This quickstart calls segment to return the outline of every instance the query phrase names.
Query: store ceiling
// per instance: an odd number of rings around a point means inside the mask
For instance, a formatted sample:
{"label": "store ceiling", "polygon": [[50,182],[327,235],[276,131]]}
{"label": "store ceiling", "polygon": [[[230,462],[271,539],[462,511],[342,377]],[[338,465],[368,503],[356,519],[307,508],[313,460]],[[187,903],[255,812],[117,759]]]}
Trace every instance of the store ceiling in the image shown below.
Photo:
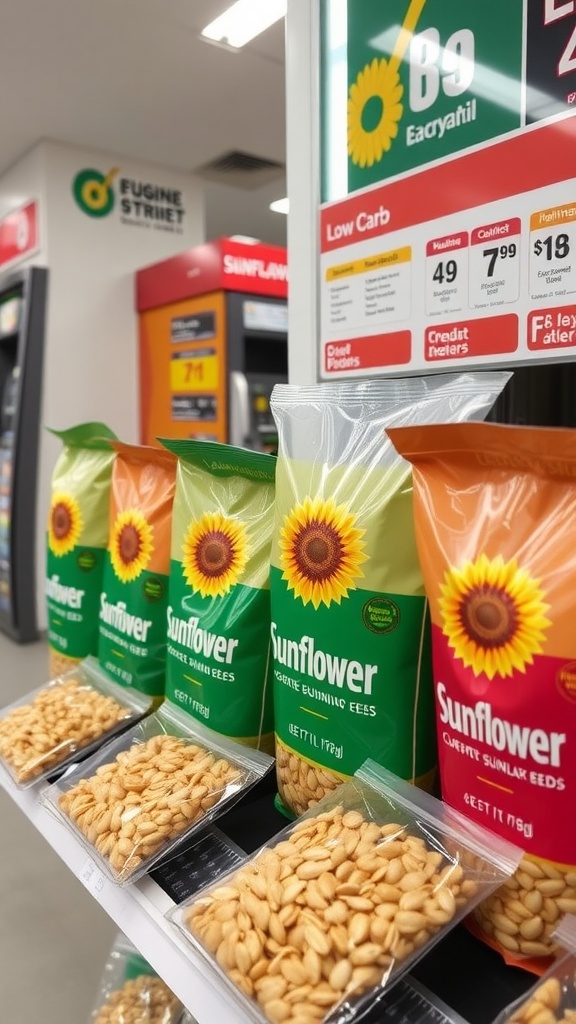
{"label": "store ceiling", "polygon": [[[277,23],[236,54],[198,40],[198,31],[230,5],[227,0],[20,0],[2,5],[0,29],[0,175],[40,139],[54,139],[190,172],[234,149],[285,165],[284,22]],[[206,233],[208,238],[237,233],[249,234],[275,244],[286,245],[286,218],[267,209],[269,202],[286,194],[285,175],[280,171],[279,179],[251,190],[206,182]]]}

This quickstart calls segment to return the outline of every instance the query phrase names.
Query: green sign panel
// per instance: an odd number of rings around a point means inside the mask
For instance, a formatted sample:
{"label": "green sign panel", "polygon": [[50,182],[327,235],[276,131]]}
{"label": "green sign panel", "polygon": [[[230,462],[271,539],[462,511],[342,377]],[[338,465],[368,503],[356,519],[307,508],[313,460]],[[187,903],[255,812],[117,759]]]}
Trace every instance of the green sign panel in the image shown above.
{"label": "green sign panel", "polygon": [[521,126],[523,0],[474,0],[465,4],[460,0],[385,0],[324,0],[322,28],[322,200],[333,199],[494,138]]}

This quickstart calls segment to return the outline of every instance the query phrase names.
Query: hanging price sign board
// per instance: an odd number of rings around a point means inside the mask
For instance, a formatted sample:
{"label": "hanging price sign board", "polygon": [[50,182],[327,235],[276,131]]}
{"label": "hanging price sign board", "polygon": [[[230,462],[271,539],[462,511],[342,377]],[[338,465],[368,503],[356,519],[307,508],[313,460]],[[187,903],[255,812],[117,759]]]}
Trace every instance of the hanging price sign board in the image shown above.
{"label": "hanging price sign board", "polygon": [[451,0],[390,0],[386,3],[328,0],[323,4],[321,137],[323,203],[320,212],[320,374],[325,378],[454,369],[576,358],[576,190],[572,171],[576,140],[576,0],[486,0],[480,5]]}

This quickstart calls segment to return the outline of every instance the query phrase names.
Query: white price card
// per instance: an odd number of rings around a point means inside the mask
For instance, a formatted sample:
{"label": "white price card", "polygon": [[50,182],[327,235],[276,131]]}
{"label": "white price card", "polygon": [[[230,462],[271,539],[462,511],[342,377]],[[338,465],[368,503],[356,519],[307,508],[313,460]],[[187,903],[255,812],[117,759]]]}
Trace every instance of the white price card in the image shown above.
{"label": "white price card", "polygon": [[82,867],[79,876],[80,880],[95,898],[99,899],[103,891],[106,884],[106,879],[104,875],[92,860],[88,859]]}
{"label": "white price card", "polygon": [[533,300],[551,299],[576,293],[576,205],[568,204],[534,212],[530,219],[530,293]]}
{"label": "white price card", "polygon": [[471,308],[488,308],[518,301],[520,291],[520,256],[521,222],[519,217],[477,227],[471,232],[471,241],[469,267],[469,300]]}
{"label": "white price card", "polygon": [[409,245],[388,252],[378,253],[342,264],[328,267],[326,273],[325,303],[323,313],[324,326],[329,331],[339,330],[375,328],[394,322],[408,319],[410,315],[411,293],[411,270],[412,250]]}
{"label": "white price card", "polygon": [[426,245],[426,314],[431,315],[452,313],[468,307],[468,261],[469,239],[468,231],[429,240]]}

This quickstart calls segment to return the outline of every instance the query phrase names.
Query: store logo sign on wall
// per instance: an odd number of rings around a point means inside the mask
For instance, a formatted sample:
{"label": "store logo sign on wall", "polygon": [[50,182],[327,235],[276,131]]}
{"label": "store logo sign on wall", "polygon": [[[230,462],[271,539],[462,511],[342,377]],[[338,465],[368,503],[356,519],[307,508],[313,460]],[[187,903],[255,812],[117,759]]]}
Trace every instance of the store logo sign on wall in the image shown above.
{"label": "store logo sign on wall", "polygon": [[160,230],[183,235],[183,224],[186,213],[181,190],[122,175],[120,167],[113,167],[105,174],[95,168],[84,168],[75,175],[72,185],[72,194],[81,211],[92,218],[103,218],[113,213],[122,224],[146,229]]}
{"label": "store logo sign on wall", "polygon": [[119,168],[114,167],[105,175],[92,168],[84,169],[77,174],[73,183],[73,195],[78,205],[83,212],[92,217],[102,217],[108,215],[114,207],[115,197],[112,185],[113,178],[119,173]]}

